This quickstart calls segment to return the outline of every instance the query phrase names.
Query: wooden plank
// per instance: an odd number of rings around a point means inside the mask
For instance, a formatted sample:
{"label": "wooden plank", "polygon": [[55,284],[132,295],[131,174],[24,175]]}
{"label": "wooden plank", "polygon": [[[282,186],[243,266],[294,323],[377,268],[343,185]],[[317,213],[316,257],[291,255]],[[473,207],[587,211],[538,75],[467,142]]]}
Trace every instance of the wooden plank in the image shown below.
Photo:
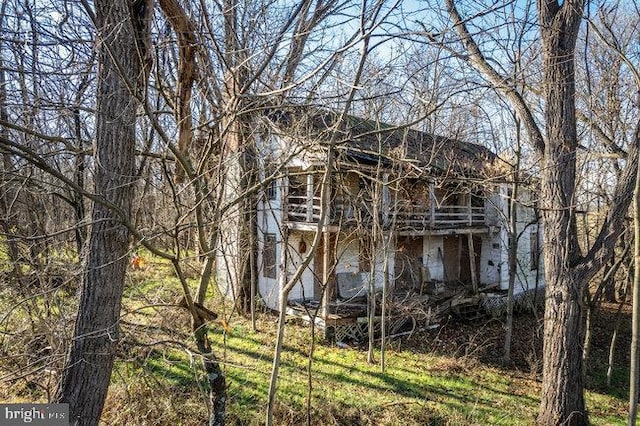
{"label": "wooden plank", "polygon": [[475,257],[475,253],[473,241],[473,237],[472,233],[468,233],[467,237],[469,256],[469,261],[471,273],[472,285],[473,293],[477,295],[478,289],[478,280],[476,266]]}

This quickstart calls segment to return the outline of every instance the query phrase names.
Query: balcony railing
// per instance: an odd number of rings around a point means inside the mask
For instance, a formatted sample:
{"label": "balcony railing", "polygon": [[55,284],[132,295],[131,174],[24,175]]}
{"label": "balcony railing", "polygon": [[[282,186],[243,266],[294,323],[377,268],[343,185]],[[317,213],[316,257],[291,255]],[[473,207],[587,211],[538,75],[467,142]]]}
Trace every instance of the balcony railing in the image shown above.
{"label": "balcony railing", "polygon": [[[445,228],[450,227],[479,226],[488,225],[485,207],[466,205],[453,205],[427,206],[409,203],[399,203],[395,218],[397,228],[402,230],[409,229],[417,230]],[[369,223],[371,219],[371,205],[349,201],[343,202],[338,201],[331,204],[328,217],[331,224],[355,225]],[[317,223],[320,217],[320,197],[292,196],[288,197],[286,216],[289,222],[302,223]],[[393,215],[393,211],[388,208],[380,211],[383,216],[383,223],[389,223]]]}
{"label": "balcony railing", "polygon": [[471,226],[479,226],[487,224],[485,209],[484,207],[465,205],[455,205],[427,206],[412,204],[400,205],[396,215],[396,221],[399,228],[420,229]]}
{"label": "balcony railing", "polygon": [[317,223],[320,217],[320,197],[311,197],[290,195],[287,200],[287,217],[290,222],[300,222]]}

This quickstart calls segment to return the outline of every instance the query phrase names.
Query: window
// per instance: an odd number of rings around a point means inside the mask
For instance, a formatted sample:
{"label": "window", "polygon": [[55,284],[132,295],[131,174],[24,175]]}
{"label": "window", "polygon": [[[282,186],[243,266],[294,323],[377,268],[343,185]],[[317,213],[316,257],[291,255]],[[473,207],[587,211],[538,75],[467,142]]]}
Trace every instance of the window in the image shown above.
{"label": "window", "polygon": [[539,247],[538,232],[530,232],[530,260],[531,270],[534,270],[538,269],[539,261]]}
{"label": "window", "polygon": [[266,194],[266,198],[269,200],[275,200],[276,198],[276,179],[274,179],[267,183]]}
{"label": "window", "polygon": [[507,189],[507,197],[506,204],[507,218],[510,222],[512,213],[511,207],[511,204],[513,200],[513,191],[511,187],[510,187],[508,188]]}
{"label": "window", "polygon": [[276,234],[264,234],[263,257],[263,277],[276,279]]}

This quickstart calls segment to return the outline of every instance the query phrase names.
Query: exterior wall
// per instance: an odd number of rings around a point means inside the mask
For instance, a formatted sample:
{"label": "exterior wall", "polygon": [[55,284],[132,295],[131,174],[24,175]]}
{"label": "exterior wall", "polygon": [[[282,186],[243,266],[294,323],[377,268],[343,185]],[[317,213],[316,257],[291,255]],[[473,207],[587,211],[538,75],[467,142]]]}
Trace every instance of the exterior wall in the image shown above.
{"label": "exterior wall", "polygon": [[[265,305],[271,309],[278,310],[280,287],[282,283],[280,279],[281,271],[279,266],[281,259],[283,244],[280,227],[283,221],[282,201],[286,195],[288,183],[285,177],[276,178],[273,196],[269,200],[266,192],[259,198],[257,216],[257,271],[258,291]],[[260,140],[258,145],[260,173],[260,177],[264,180],[271,164],[279,164],[281,158],[289,158],[286,167],[293,167],[308,168],[312,162],[317,161],[319,153],[303,151],[305,154],[291,155],[292,152],[300,151],[297,143],[286,137],[272,136]],[[314,295],[314,258],[303,273],[298,282],[289,293],[289,300],[295,300],[312,299]],[[298,252],[299,244],[303,238],[306,243],[309,251],[312,239],[300,232],[289,232],[289,256],[287,270],[287,277],[292,277],[298,266],[303,262],[305,255]],[[276,234],[276,278],[264,277],[264,263],[263,254],[265,234]]]}
{"label": "exterior wall", "polygon": [[[281,289],[280,270],[279,266],[281,257],[281,251],[283,246],[281,237],[277,235],[276,246],[276,278],[264,277],[264,264],[263,257],[264,237],[259,237],[258,246],[258,254],[257,258],[258,262],[258,286],[259,294],[262,298],[264,304],[271,309],[278,310],[279,296]],[[298,232],[294,232],[289,235],[289,256],[287,268],[287,278],[292,277],[300,264],[304,261],[305,256],[309,254],[311,240],[308,235]],[[289,301],[296,301],[309,300],[314,298],[314,259],[312,258],[309,264],[305,269],[295,285],[290,292],[288,298]],[[307,245],[307,251],[303,254],[298,252],[300,240],[304,240]]]}
{"label": "exterior wall", "polygon": [[[360,253],[361,249],[360,244],[357,238],[351,238],[343,235],[338,239],[336,255],[337,260],[335,270],[336,273],[360,273],[366,288],[368,285],[368,281],[371,275],[369,271],[360,271]],[[384,255],[385,250],[382,243],[377,249],[373,257],[375,258],[374,273],[374,281],[376,290],[382,290],[384,283],[384,264],[385,260]],[[389,282],[393,283],[395,260],[395,251],[392,246],[388,248],[388,272]]]}
{"label": "exterior wall", "polygon": [[264,261],[263,257],[265,234],[274,234],[276,237],[276,248],[275,252],[276,264],[280,261],[281,255],[282,239],[279,226],[282,219],[282,207],[281,202],[285,183],[285,179],[281,178],[275,181],[274,186],[274,196],[269,200],[264,193],[259,199],[257,213],[257,270],[258,292],[266,306],[272,309],[278,309],[278,300],[280,287],[279,280],[280,270],[276,266],[276,278],[264,277]]}
{"label": "exterior wall", "polygon": [[[500,282],[500,277],[499,273],[501,260],[500,255],[500,248],[494,248],[493,242],[499,234],[482,234],[478,235],[481,239],[479,277],[478,278],[481,285],[487,285]],[[430,279],[441,281],[445,280],[444,267],[444,249],[443,245],[444,239],[442,236],[424,236],[424,248],[423,265],[428,268]]]}
{"label": "exterior wall", "polygon": [[359,256],[360,248],[358,239],[354,238],[349,238],[342,235],[338,240],[336,250],[336,256],[337,262],[335,268],[335,273],[359,273]]}
{"label": "exterior wall", "polygon": [[483,235],[480,264],[480,283],[487,285],[495,284],[500,282],[500,274],[502,259],[501,260],[500,237],[498,232],[484,236]]}
{"label": "exterior wall", "polygon": [[[479,275],[479,281],[481,285],[499,284],[499,289],[508,290],[508,234],[505,224],[508,216],[507,205],[507,185],[502,185],[494,194],[488,194],[485,203],[488,224],[498,225],[490,228],[489,234],[480,234],[482,242],[481,247]],[[534,212],[532,208],[521,206],[518,209],[518,232],[522,233],[518,243],[518,272],[515,291],[519,292],[536,287],[536,279],[539,285],[543,285],[542,258],[539,254],[538,269],[532,269],[531,260],[531,236],[537,234],[539,242],[538,247],[542,246],[541,239],[541,224],[531,224]],[[423,243],[423,264],[428,270],[431,280],[445,280],[444,267],[444,236],[424,236]],[[523,197],[530,196],[525,193]]]}
{"label": "exterior wall", "polygon": [[[360,271],[359,264],[359,243],[357,239],[341,237],[337,243],[335,273],[360,273],[366,289],[370,275],[369,271]],[[259,292],[266,306],[275,310],[279,309],[278,302],[278,297],[280,289],[280,270],[276,268],[276,278],[269,278],[264,276],[263,260],[262,256],[264,244],[264,234],[259,230],[258,249],[258,286]],[[314,277],[315,263],[312,259],[299,280],[290,292],[288,300],[293,301],[314,299]],[[287,272],[288,276],[292,276],[297,268],[302,262],[305,255],[298,252],[299,244],[303,238],[307,245],[307,255],[312,239],[312,233],[292,232],[289,236],[288,248],[290,257]],[[384,247],[379,247],[375,255],[374,277],[376,290],[382,290],[384,283]],[[395,256],[394,251],[390,250],[388,262],[388,275],[390,284],[393,279]],[[277,237],[276,252],[276,260],[279,264],[283,244],[280,237]]]}
{"label": "exterior wall", "polygon": [[[303,262],[310,252],[310,246],[313,239],[313,233],[293,232],[289,234],[288,244],[289,246],[289,253],[290,257],[287,270],[289,277],[292,277],[297,269]],[[288,300],[292,301],[309,300],[314,298],[314,272],[315,267],[313,257],[303,272],[300,278],[289,294]],[[299,253],[300,241],[304,241],[307,247],[305,253]]]}
{"label": "exterior wall", "polygon": [[[517,231],[519,235],[517,253],[517,271],[514,292],[518,293],[527,290],[544,286],[544,274],[542,256],[542,223],[533,223],[535,213],[533,208],[520,204],[517,209]],[[508,265],[508,230],[505,223],[508,219],[508,185],[500,185],[500,204],[503,223],[500,230],[499,237],[495,239],[494,244],[500,244],[500,287],[503,291],[508,289],[509,276]],[[538,238],[538,264],[536,269],[532,263],[532,245],[531,236]],[[519,198],[527,205],[531,198],[531,193],[523,191]]]}
{"label": "exterior wall", "polygon": [[423,264],[428,270],[430,279],[440,281],[444,280],[443,249],[443,236],[425,236],[423,240]]}
{"label": "exterior wall", "polygon": [[[269,278],[264,276],[263,271],[263,260],[262,256],[264,244],[264,238],[262,233],[258,232],[258,251],[257,256],[258,292],[264,304],[270,309],[279,310],[279,303],[280,283],[278,279],[280,272],[276,267],[276,278]],[[280,239],[276,239],[276,259],[280,259],[282,243]]]}

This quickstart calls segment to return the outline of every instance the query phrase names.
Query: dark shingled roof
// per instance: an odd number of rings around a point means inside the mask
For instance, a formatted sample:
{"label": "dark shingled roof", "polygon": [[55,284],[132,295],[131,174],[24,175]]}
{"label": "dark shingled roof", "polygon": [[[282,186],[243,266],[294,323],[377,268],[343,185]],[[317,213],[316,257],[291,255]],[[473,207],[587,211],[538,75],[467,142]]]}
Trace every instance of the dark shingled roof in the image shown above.
{"label": "dark shingled roof", "polygon": [[394,126],[373,120],[369,120],[349,115],[342,123],[337,123],[340,115],[332,111],[309,107],[296,107],[289,110],[280,109],[268,111],[267,118],[284,134],[309,140],[316,140],[319,146],[328,144],[332,137],[343,160],[364,165],[376,165],[379,161],[388,166],[400,163],[411,164],[413,169],[433,174],[450,173],[467,176],[482,176],[485,168],[496,160],[497,156],[487,148],[480,145],[435,135],[405,127]]}

